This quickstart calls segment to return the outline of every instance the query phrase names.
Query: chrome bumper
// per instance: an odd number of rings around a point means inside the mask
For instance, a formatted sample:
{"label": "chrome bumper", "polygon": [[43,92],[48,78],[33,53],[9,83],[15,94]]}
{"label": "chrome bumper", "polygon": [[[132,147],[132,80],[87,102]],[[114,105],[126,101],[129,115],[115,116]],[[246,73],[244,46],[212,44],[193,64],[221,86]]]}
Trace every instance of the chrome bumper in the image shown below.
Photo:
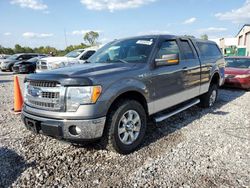
{"label": "chrome bumper", "polygon": [[[34,132],[43,134],[61,139],[67,140],[70,141],[76,141],[91,140],[95,139],[100,138],[102,137],[106,119],[106,117],[98,118],[99,119],[81,120],[75,120],[53,119],[42,117],[36,116],[28,113],[24,111],[22,111],[22,119],[26,127],[30,130]],[[69,131],[71,126],[75,126],[79,128],[81,130],[79,134],[73,134]]]}

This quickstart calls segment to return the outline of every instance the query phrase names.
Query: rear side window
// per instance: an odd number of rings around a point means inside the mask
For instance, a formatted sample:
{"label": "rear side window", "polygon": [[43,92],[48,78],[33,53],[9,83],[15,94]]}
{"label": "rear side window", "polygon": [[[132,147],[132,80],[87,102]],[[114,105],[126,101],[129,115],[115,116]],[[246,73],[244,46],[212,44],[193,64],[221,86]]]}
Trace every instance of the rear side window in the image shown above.
{"label": "rear side window", "polygon": [[180,41],[183,52],[182,53],[182,58],[187,60],[194,59],[195,59],[195,56],[193,51],[188,41],[186,40],[182,40]]}
{"label": "rear side window", "polygon": [[82,60],[86,60],[92,56],[95,52],[96,51],[87,51],[81,58]]}
{"label": "rear side window", "polygon": [[221,52],[217,46],[216,44],[206,43],[198,42],[197,44],[201,54],[201,57],[206,58],[216,58],[216,57],[218,58],[222,56]]}
{"label": "rear side window", "polygon": [[177,41],[167,41],[163,42],[161,47],[157,54],[156,58],[159,59],[163,59],[161,58],[165,55],[175,54],[179,54],[179,48],[176,42]]}

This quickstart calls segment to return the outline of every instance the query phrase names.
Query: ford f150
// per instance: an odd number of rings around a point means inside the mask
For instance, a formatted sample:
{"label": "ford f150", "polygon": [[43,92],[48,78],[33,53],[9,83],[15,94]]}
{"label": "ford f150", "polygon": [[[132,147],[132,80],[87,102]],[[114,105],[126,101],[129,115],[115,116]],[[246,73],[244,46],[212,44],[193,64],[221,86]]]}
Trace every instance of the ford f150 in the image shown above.
{"label": "ford f150", "polygon": [[22,118],[27,128],[35,132],[72,142],[79,142],[99,139],[109,149],[125,154],[132,152],[142,143],[147,126],[148,116],[156,122],[160,122],[177,113],[197,104],[203,107],[212,107],[216,101],[218,93],[218,87],[224,83],[224,71],[225,61],[218,46],[214,42],[184,37],[180,37],[169,35],[150,35],[116,40],[105,45],[87,60],[87,64],[71,66],[42,73],[28,75],[25,80],[25,103],[22,113]]}

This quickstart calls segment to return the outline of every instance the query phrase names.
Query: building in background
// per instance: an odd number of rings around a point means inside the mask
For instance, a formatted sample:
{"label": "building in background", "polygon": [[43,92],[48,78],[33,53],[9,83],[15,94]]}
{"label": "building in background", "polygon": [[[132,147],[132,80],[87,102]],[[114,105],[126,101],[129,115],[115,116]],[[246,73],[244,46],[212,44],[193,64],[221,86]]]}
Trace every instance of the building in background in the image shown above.
{"label": "building in background", "polygon": [[222,52],[225,56],[235,56],[237,55],[237,51],[238,41],[236,37],[234,38],[225,38],[209,39],[212,41],[216,42],[217,44],[220,48]]}
{"label": "building in background", "polygon": [[225,56],[250,56],[250,24],[245,24],[238,33],[236,37],[234,38],[227,38],[209,39],[217,43],[221,50]]}
{"label": "building in background", "polygon": [[241,29],[237,35],[238,44],[237,49],[238,47],[238,55],[241,56],[250,56],[250,24],[245,24]]}
{"label": "building in background", "polygon": [[224,55],[228,56],[232,56],[236,55],[237,51],[237,38],[221,38],[219,41],[219,45]]}

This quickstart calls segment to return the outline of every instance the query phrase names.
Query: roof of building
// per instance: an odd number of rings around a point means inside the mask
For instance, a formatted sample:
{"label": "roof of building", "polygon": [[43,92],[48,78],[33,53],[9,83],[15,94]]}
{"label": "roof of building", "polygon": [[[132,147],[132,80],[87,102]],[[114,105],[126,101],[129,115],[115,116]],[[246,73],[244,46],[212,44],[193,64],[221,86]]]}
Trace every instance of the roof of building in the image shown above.
{"label": "roof of building", "polygon": [[242,26],[242,27],[237,34],[237,37],[241,31],[242,31],[244,27],[249,26],[250,28],[250,24],[246,24]]}

